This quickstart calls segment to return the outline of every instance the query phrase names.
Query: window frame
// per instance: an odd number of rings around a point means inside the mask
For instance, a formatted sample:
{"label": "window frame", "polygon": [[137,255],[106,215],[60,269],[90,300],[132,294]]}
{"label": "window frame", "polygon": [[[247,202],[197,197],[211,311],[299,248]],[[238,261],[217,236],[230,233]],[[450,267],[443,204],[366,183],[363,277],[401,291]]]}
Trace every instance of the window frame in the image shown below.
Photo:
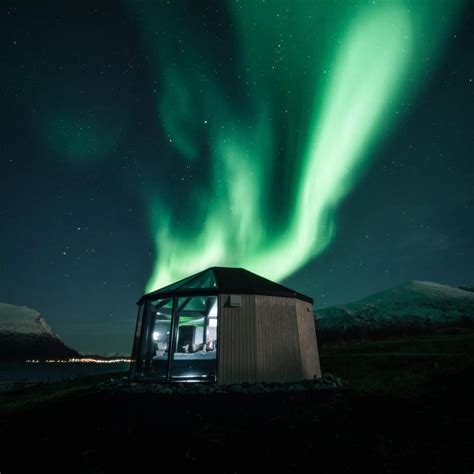
{"label": "window frame", "polygon": [[[143,307],[141,323],[141,332],[137,350],[134,345],[132,353],[137,355],[132,375],[136,381],[145,382],[154,382],[175,383],[192,381],[200,383],[214,383],[218,380],[220,325],[220,294],[215,289],[197,289],[184,289],[174,292],[170,292],[153,295],[153,297],[146,300],[138,307]],[[173,359],[176,348],[177,341],[178,319],[179,317],[177,305],[180,298],[208,297],[215,296],[217,301],[217,343],[215,363],[216,363],[214,378],[189,378],[173,379],[172,372]],[[147,345],[151,336],[151,316],[150,312],[152,303],[159,300],[165,300],[172,299],[172,313],[170,333],[170,339],[167,363],[166,377],[160,378],[147,375],[143,373]],[[136,333],[134,339],[138,339]],[[139,318],[140,316],[140,308],[139,309]]]}

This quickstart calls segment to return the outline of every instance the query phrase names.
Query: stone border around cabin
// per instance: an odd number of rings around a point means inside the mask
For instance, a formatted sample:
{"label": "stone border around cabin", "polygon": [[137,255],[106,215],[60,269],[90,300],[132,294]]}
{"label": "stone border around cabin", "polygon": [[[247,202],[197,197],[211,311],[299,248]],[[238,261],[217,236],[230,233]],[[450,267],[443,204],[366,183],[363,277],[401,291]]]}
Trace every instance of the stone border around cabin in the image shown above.
{"label": "stone border around cabin", "polygon": [[345,387],[347,383],[341,379],[331,374],[326,374],[321,378],[316,378],[312,380],[305,380],[297,382],[273,383],[245,383],[226,385],[222,385],[211,383],[192,383],[188,382],[184,383],[138,383],[132,382],[126,377],[118,379],[111,379],[98,385],[99,391],[120,391],[130,393],[147,393],[168,395],[225,394],[247,394],[252,395],[270,393],[285,393],[322,391],[340,389]]}

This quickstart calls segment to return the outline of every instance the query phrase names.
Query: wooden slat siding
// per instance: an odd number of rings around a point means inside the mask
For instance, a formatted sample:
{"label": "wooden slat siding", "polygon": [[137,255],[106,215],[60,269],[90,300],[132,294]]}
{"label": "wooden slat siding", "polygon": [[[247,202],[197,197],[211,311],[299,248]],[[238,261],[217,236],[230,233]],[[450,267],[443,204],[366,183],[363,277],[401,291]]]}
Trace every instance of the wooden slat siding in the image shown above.
{"label": "wooden slat siding", "polygon": [[300,340],[302,366],[303,370],[303,375],[305,379],[312,379],[314,375],[321,378],[321,372],[315,327],[313,312],[313,306],[307,302],[295,299],[298,324],[299,342]]}
{"label": "wooden slat siding", "polygon": [[225,306],[230,295],[221,293],[220,298],[218,321],[218,377],[217,382],[221,384],[225,384],[256,381],[256,356],[255,352],[256,344],[256,336],[255,299],[255,295],[241,295],[242,302],[240,307],[231,307]]}
{"label": "wooden slat siding", "polygon": [[303,379],[299,342],[299,338],[295,304],[295,300],[290,298],[256,295],[256,331],[257,345],[256,349],[257,363],[257,381],[273,382],[299,380]]}

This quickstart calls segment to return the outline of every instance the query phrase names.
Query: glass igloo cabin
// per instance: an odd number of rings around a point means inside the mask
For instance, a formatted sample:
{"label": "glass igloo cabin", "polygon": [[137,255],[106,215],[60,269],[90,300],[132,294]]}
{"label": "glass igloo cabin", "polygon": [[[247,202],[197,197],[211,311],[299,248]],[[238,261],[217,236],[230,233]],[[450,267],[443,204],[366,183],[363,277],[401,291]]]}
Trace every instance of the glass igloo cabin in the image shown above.
{"label": "glass igloo cabin", "polygon": [[313,302],[311,298],[241,268],[213,267],[143,296],[138,302],[139,309],[132,354],[130,376],[133,380],[147,382],[206,381],[225,384],[248,382],[278,382],[303,380],[321,376],[313,313]]}

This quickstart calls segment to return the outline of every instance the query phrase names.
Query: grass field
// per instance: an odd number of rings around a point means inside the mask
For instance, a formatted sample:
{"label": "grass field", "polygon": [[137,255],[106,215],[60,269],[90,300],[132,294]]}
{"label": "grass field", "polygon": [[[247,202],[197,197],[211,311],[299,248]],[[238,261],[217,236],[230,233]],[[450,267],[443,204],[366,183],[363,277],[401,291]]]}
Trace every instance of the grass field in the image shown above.
{"label": "grass field", "polygon": [[421,472],[446,473],[471,473],[474,466],[472,427],[474,423],[474,333],[468,332],[384,341],[361,342],[320,348],[322,369],[344,379],[349,383],[343,390],[307,391],[250,395],[238,393],[170,395],[96,389],[108,376],[91,377],[68,382],[54,383],[0,396],[0,422],[3,450],[1,472],[20,472],[32,462],[36,470],[54,472],[80,472],[89,473],[134,471],[145,472],[265,472],[301,472],[338,473],[345,472],[410,473]]}
{"label": "grass field", "polygon": [[433,335],[381,341],[370,341],[356,342],[339,345],[326,345],[321,348],[321,365],[323,372],[328,372],[336,375],[348,381],[352,389],[360,392],[377,393],[411,397],[434,392],[433,381],[445,376],[454,376],[474,367],[474,331],[468,331],[463,333]]}

